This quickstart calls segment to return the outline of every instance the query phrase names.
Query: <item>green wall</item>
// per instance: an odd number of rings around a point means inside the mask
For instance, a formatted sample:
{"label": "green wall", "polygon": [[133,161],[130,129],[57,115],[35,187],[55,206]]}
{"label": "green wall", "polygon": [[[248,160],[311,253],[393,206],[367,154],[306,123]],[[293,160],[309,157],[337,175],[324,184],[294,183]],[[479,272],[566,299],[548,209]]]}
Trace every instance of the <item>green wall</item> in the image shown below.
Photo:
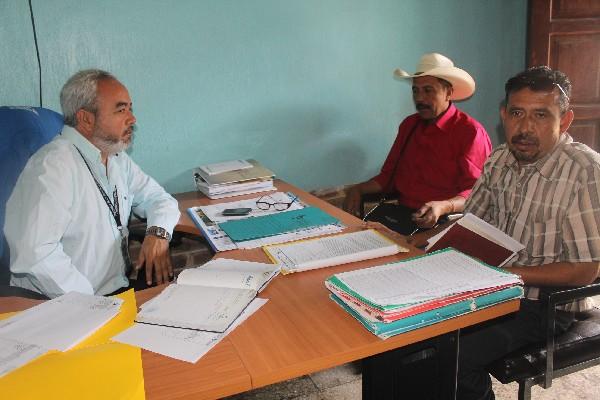
{"label": "green wall", "polygon": [[[473,75],[479,88],[473,98],[458,105],[482,122],[496,143],[503,141],[498,133],[498,106],[506,79],[525,67],[526,0],[211,0],[32,0],[42,66],[43,106],[59,111],[58,93],[65,80],[78,69],[96,67],[112,71],[130,90],[139,127],[130,155],[172,193],[194,189],[190,169],[196,165],[236,158],[257,158],[284,179],[307,190],[365,180],[377,172],[394,139],[398,123],[413,110],[409,85],[392,80],[392,72],[397,66],[413,72],[421,53],[435,51],[445,54]],[[27,0],[0,0],[0,105],[38,105],[38,72]]]}

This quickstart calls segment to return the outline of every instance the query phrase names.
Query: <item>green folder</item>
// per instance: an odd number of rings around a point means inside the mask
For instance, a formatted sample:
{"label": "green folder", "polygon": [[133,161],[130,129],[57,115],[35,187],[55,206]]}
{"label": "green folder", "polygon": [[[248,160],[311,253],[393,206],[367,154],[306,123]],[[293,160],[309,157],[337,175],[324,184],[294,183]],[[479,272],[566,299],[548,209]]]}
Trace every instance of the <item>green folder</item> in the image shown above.
{"label": "green folder", "polygon": [[470,299],[431,310],[412,316],[389,323],[368,321],[347,305],[339,298],[335,294],[331,293],[330,298],[350,314],[372,333],[384,339],[392,336],[423,327],[487,307],[510,300],[522,297],[523,293],[523,288],[519,286],[515,286]]}
{"label": "green folder", "polygon": [[315,207],[306,207],[299,210],[288,211],[257,217],[252,217],[239,220],[233,220],[220,223],[219,227],[228,235],[230,239],[236,242],[244,241],[262,238],[314,227],[338,223],[339,222],[336,218],[332,217],[320,209]]}

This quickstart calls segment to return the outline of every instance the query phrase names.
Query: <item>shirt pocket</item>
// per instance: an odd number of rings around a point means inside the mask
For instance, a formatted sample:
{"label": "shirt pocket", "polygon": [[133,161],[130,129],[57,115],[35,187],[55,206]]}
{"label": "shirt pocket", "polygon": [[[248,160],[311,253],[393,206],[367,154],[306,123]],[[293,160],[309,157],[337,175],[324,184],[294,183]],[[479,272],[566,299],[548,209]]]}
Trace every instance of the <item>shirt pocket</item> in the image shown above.
{"label": "shirt pocket", "polygon": [[541,222],[534,222],[530,229],[530,238],[532,246],[531,251],[531,257],[539,259],[544,259],[546,263],[548,259],[557,260],[562,252],[562,232],[558,223],[558,218],[551,218]]}

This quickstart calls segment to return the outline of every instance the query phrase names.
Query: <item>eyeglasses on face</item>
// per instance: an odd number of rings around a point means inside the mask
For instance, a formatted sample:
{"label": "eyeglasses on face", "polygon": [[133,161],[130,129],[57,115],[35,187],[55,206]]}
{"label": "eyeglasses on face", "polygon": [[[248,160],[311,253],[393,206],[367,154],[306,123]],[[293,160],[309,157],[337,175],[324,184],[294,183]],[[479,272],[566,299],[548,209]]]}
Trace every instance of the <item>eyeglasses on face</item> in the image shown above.
{"label": "eyeglasses on face", "polygon": [[298,197],[296,195],[290,202],[279,202],[275,201],[269,196],[263,196],[257,200],[256,203],[257,208],[261,210],[267,210],[272,207],[278,211],[282,211],[286,210],[291,207],[292,204],[296,201]]}

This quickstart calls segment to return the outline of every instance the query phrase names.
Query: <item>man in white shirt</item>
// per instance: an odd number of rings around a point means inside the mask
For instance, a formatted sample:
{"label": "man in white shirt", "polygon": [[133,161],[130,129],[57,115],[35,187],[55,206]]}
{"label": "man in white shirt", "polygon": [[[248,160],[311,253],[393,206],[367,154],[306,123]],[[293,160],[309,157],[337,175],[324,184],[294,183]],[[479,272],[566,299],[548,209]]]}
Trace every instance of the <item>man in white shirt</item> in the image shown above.
{"label": "man in white shirt", "polygon": [[[83,70],[71,77],[61,90],[60,101],[66,124],[61,133],[31,157],[17,182],[6,208],[5,235],[10,248],[11,285],[24,287],[54,297],[70,291],[102,295],[111,293],[128,285],[127,273],[129,268],[145,269],[148,284],[167,282],[173,273],[169,253],[169,240],[180,215],[176,201],[155,181],[144,173],[125,152],[132,140],[136,120],[132,111],[132,103],[126,88],[111,74],[98,70]],[[132,266],[127,251],[127,225],[131,211],[147,220],[149,226],[137,261]]]}

